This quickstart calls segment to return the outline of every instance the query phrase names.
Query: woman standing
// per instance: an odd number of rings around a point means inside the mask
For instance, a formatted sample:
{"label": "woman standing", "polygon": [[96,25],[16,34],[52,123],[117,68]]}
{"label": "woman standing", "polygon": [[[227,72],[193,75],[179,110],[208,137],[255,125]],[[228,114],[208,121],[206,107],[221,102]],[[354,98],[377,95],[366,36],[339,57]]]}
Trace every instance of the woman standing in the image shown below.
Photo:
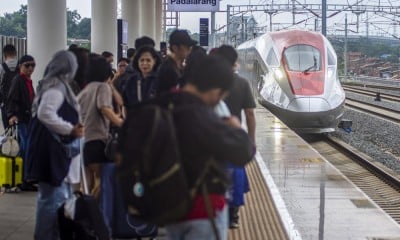
{"label": "woman standing", "polygon": [[107,140],[109,136],[110,122],[114,125],[118,127],[122,126],[123,121],[113,110],[112,100],[113,96],[112,91],[113,91],[107,82],[110,78],[112,74],[111,66],[103,57],[96,55],[91,55],[89,62],[88,75],[87,77],[88,83],[81,93],[78,96],[78,100],[81,107],[82,117],[85,128],[85,142],[83,151],[84,161],[86,169],[89,190],[95,198],[99,197],[102,164],[112,161],[106,157],[104,152]]}
{"label": "woman standing", "polygon": [[128,107],[155,96],[156,92],[157,76],[157,71],[159,66],[161,62],[160,58],[158,54],[154,48],[146,45],[138,49],[132,62],[133,68],[139,73],[134,75],[127,81],[126,86],[123,92],[124,103]]}
{"label": "woman standing", "polygon": [[55,54],[46,68],[44,78],[41,82],[32,106],[32,114],[33,118],[31,123],[27,145],[27,178],[39,181],[39,189],[37,201],[36,224],[35,228],[34,239],[45,239],[54,240],[59,239],[59,234],[57,224],[57,210],[71,195],[70,183],[79,183],[79,159],[72,160],[78,152],[73,155],[67,155],[64,149],[64,142],[72,142],[83,136],[83,127],[79,122],[79,106],[74,94],[68,85],[73,79],[78,66],[74,55],[67,51],[60,51]]}

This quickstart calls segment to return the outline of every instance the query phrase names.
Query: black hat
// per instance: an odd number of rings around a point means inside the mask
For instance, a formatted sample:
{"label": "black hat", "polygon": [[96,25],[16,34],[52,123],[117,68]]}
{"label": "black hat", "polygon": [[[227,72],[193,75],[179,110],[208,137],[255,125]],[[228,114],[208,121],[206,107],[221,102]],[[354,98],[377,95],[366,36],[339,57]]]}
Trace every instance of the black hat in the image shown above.
{"label": "black hat", "polygon": [[192,46],[197,44],[197,41],[193,40],[190,36],[186,30],[179,30],[177,29],[172,32],[169,39],[169,44],[172,45],[179,45]]}

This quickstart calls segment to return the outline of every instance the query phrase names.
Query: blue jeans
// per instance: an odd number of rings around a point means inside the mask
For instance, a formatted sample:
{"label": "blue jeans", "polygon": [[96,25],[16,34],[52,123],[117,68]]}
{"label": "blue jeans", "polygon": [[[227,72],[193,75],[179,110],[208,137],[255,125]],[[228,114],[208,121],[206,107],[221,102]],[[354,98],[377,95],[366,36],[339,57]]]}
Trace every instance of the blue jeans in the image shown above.
{"label": "blue jeans", "polygon": [[28,135],[28,124],[22,123],[18,123],[17,125],[18,135],[18,139],[20,147],[20,156],[24,158],[25,157],[24,153],[25,154],[27,146],[26,147]]}
{"label": "blue jeans", "polygon": [[[207,219],[200,219],[198,220],[191,220],[165,226],[167,232],[167,236],[168,240],[216,240],[212,227],[211,222]],[[215,220],[219,235],[221,240],[227,240],[228,230],[228,220],[227,207],[226,205],[222,211],[217,211],[216,215]]]}
{"label": "blue jeans", "polygon": [[36,223],[34,237],[35,240],[58,240],[59,236],[57,216],[57,210],[68,198],[72,197],[71,189],[69,184],[64,182],[60,186],[56,187],[51,185],[44,182],[39,182],[38,196],[37,200]]}
{"label": "blue jeans", "polygon": [[102,168],[101,179],[101,185],[99,206],[103,214],[106,225],[109,227],[110,233],[111,231],[111,225],[113,221],[113,219],[115,195],[116,194],[114,190],[115,186],[115,171],[116,165],[113,163],[105,163]]}
{"label": "blue jeans", "polygon": [[[18,125],[17,123],[18,139],[18,140],[20,148],[19,157],[20,155],[23,159],[23,160],[27,159],[25,154],[26,154],[27,145],[28,131],[28,124],[23,123],[19,123]],[[23,161],[23,180],[25,180],[25,176],[27,175],[26,170],[27,172],[27,166],[25,165],[26,161]]]}

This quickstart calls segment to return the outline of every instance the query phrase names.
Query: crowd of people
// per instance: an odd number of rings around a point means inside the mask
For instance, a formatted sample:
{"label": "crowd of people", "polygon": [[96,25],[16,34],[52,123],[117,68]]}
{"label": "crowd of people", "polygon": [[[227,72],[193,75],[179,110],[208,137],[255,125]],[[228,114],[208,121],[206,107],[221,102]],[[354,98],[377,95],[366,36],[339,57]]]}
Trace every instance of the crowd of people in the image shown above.
{"label": "crowd of people", "polygon": [[[223,45],[208,52],[199,46],[184,29],[171,32],[169,40],[169,52],[165,56],[156,51],[154,40],[146,36],[136,39],[135,48],[129,49],[127,58],[118,59],[116,71],[111,67],[115,57],[110,52],[92,53],[86,49],[74,46],[56,53],[46,67],[44,74],[35,91],[31,77],[36,65],[34,56],[26,55],[17,60],[15,47],[8,45],[3,48],[4,62],[0,68],[0,87],[2,119],[5,128],[16,125],[24,164],[24,180],[23,189],[34,190],[38,185],[37,214],[34,239],[58,239],[57,210],[75,191],[81,189],[80,159],[83,158],[89,193],[101,202],[102,182],[102,168],[106,164],[129,160],[120,158],[110,159],[105,152],[106,144],[112,132],[121,130],[129,112],[145,102],[156,102],[162,105],[172,102],[176,106],[189,106],[192,110],[181,118],[174,119],[183,164],[189,184],[194,181],[208,158],[215,158],[222,173],[230,178],[230,187],[207,181],[212,209],[219,236],[215,237],[201,192],[196,193],[190,209],[184,218],[165,226],[168,239],[227,239],[227,229],[240,227],[238,210],[244,203],[244,195],[249,189],[244,166],[253,159],[255,151],[255,121],[254,112],[255,104],[248,81],[238,75],[238,55],[232,46]],[[79,141],[83,141],[83,152],[75,151],[66,152],[59,146],[79,146]],[[242,110],[246,119],[247,132],[243,131],[241,122]],[[12,78],[4,76],[11,72],[16,73]],[[99,208],[108,208],[104,204]]]}

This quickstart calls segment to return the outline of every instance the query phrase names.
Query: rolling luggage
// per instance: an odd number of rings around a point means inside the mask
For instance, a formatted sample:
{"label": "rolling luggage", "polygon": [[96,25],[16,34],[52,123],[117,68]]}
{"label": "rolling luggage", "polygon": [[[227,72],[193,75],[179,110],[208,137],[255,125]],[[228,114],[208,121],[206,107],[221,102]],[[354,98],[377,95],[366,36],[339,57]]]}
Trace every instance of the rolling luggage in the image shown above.
{"label": "rolling luggage", "polygon": [[[96,200],[92,195],[88,195],[88,189],[82,155],[81,156],[81,166],[82,174],[83,192],[75,192],[73,197],[67,200],[58,210],[58,222],[60,237],[61,240],[110,240],[110,234]],[[83,140],[81,142],[80,151],[82,154],[83,144]]]}
{"label": "rolling luggage", "polygon": [[140,239],[144,237],[152,239],[155,239],[158,233],[158,229],[156,225],[147,223],[129,214],[117,181],[115,178],[115,163],[103,164],[101,184],[101,206],[106,222],[111,230],[113,238],[124,239]]}
{"label": "rolling luggage", "polygon": [[8,191],[13,190],[18,191],[18,190],[22,183],[22,158],[18,157],[13,158],[15,157],[0,156],[0,187],[3,188],[3,187]]}

